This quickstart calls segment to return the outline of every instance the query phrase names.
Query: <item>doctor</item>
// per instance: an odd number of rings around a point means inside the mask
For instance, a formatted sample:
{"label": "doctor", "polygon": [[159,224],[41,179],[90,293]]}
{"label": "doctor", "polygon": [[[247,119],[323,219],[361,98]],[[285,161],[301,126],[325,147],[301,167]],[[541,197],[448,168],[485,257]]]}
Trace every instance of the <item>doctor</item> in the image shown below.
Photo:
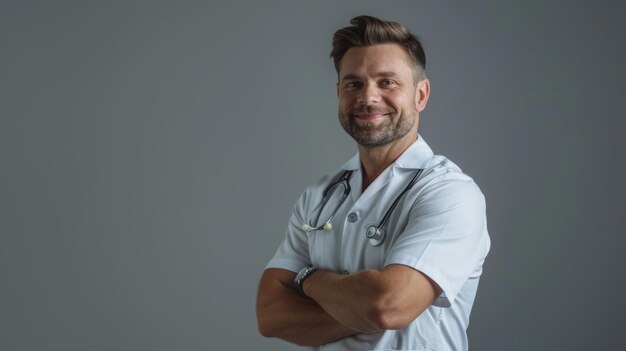
{"label": "doctor", "polygon": [[[307,188],[295,205],[287,226],[286,237],[267,266],[260,281],[257,302],[258,326],[263,336],[280,338],[316,350],[468,350],[466,331],[483,264],[490,247],[486,221],[484,197],[475,183],[447,158],[435,155],[418,132],[419,114],[426,108],[431,86],[425,75],[425,56],[420,42],[401,25],[361,15],[351,20],[351,26],[339,30],[334,34],[332,54],[338,75],[337,86],[339,121],[347,133],[357,142],[358,154],[338,169]],[[365,235],[369,227],[379,225],[384,217],[388,217],[381,227],[384,237],[376,241]],[[324,191],[334,184],[339,184],[330,191],[332,199],[322,207]]]}

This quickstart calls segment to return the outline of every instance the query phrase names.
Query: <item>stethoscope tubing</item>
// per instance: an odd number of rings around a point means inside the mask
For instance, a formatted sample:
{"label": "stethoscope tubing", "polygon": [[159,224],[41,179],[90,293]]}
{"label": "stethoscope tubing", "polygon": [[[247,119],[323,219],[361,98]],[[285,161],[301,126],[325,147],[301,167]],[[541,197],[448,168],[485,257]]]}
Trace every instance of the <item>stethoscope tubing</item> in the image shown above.
{"label": "stethoscope tubing", "polygon": [[390,217],[391,214],[401,199],[414,185],[417,181],[420,175],[423,171],[423,169],[419,169],[416,173],[411,180],[403,190],[395,199],[391,206],[390,207],[386,212],[384,216],[377,227],[380,228],[384,226]]}
{"label": "stethoscope tubing", "polygon": [[[332,226],[331,221],[337,213],[351,191],[351,189],[349,181],[353,172],[352,170],[344,172],[341,177],[326,188],[323,193],[323,197],[318,214],[314,223],[319,223],[319,219],[323,210],[330,198],[329,194],[333,191],[334,188],[340,185],[344,185],[344,192],[340,201],[328,219],[324,224],[313,227],[307,224],[302,224],[302,229],[307,232],[315,231],[323,229],[325,231],[332,231]],[[372,225],[367,228],[365,236],[369,239],[372,246],[379,246],[384,240],[386,235],[383,229],[397,205],[407,192],[415,185],[424,169],[419,169],[403,190],[395,199],[385,213],[378,225]]]}
{"label": "stethoscope tubing", "polygon": [[320,206],[320,210],[316,218],[315,223],[319,223],[319,218],[321,215],[323,209],[330,198],[329,194],[335,187],[340,185],[344,185],[344,192],[340,201],[337,207],[331,214],[331,215],[325,223],[316,227],[312,227],[307,225],[303,225],[303,229],[306,231],[316,231],[322,229],[326,231],[330,231],[332,229],[332,225],[330,223],[347,197],[351,191],[351,187],[349,181],[353,172],[354,171],[350,170],[344,172],[340,178],[327,188],[325,190],[323,194],[323,198]]}
{"label": "stethoscope tubing", "polygon": [[423,171],[423,169],[419,169],[416,173],[411,180],[403,190],[395,199],[392,204],[387,210],[385,214],[380,222],[377,226],[373,225],[369,226],[366,230],[366,236],[369,240],[372,246],[378,246],[385,240],[386,234],[384,227],[399,202],[404,196],[414,185]]}

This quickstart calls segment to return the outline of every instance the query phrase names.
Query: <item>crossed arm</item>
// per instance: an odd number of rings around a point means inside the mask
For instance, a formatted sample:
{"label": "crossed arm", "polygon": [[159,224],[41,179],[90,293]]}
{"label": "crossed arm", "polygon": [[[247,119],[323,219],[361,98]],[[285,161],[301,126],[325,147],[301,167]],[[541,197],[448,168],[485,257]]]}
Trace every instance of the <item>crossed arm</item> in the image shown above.
{"label": "crossed arm", "polygon": [[257,317],[261,334],[268,337],[277,337],[301,345],[311,346],[323,344],[341,339],[358,333],[374,333],[389,329],[400,329],[406,326],[427,308],[440,292],[438,286],[422,273],[410,267],[402,265],[390,265],[381,270],[367,270],[348,275],[343,275],[325,270],[319,270],[313,274],[304,282],[303,289],[307,297],[302,296],[293,289],[292,283],[296,273],[280,269],[267,269],[262,276],[257,297]]}

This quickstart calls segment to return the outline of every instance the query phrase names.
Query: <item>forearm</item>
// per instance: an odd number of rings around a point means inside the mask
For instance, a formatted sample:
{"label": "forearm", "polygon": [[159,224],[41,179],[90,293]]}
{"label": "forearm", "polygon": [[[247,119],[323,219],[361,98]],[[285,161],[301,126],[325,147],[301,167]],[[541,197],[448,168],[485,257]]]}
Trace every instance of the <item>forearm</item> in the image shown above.
{"label": "forearm", "polygon": [[304,292],[310,297],[325,311],[333,318],[343,325],[363,333],[372,333],[387,329],[399,329],[404,327],[416,318],[434,299],[435,291],[428,279],[420,273],[408,267],[392,265],[380,270],[367,270],[348,275],[342,275],[321,269],[304,282]]}
{"label": "forearm", "polygon": [[356,333],[356,331],[346,327],[331,317],[314,301],[298,294],[289,284],[265,277],[261,281],[257,305],[257,314],[260,332],[267,337],[275,337],[304,346],[310,346],[321,345],[347,337]]}
{"label": "forearm", "polygon": [[376,275],[376,271],[365,271],[350,275],[341,275],[327,270],[319,270],[310,277],[304,284],[304,292],[333,318],[343,324],[362,333],[369,333],[381,331],[380,324],[377,320],[373,306],[378,288],[371,276]]}

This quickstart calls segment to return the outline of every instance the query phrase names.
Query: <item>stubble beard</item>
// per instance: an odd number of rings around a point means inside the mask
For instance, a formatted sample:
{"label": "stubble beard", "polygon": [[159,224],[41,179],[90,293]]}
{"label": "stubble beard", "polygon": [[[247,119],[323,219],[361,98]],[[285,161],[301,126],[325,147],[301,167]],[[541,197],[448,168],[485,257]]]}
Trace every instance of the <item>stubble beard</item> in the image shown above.
{"label": "stubble beard", "polygon": [[400,114],[395,125],[392,117],[395,111],[387,111],[386,119],[381,123],[377,124],[370,122],[358,122],[353,115],[354,111],[349,111],[347,115],[343,115],[340,110],[339,115],[339,119],[344,130],[360,145],[368,147],[375,147],[385,145],[401,138],[408,134],[413,129],[415,122],[415,115],[418,111],[410,111],[410,115]]}

